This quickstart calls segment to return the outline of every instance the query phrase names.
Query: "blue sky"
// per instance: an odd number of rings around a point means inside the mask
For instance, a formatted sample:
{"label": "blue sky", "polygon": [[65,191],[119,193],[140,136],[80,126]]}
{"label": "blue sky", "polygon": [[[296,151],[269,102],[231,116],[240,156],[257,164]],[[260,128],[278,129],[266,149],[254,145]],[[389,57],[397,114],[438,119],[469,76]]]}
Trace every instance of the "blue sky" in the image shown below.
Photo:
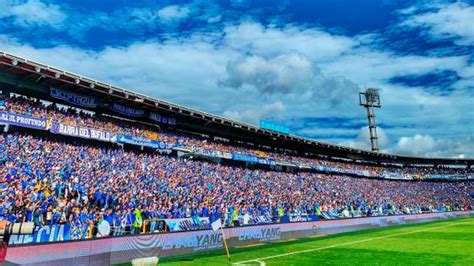
{"label": "blue sky", "polygon": [[0,49],[152,96],[256,125],[261,118],[288,125],[294,134],[359,148],[369,149],[365,112],[358,104],[358,92],[367,87],[380,87],[383,108],[376,111],[382,151],[400,154],[441,157],[474,157],[474,3],[470,1],[325,0],[321,1],[284,0],[172,1],[100,1],[0,0]]}

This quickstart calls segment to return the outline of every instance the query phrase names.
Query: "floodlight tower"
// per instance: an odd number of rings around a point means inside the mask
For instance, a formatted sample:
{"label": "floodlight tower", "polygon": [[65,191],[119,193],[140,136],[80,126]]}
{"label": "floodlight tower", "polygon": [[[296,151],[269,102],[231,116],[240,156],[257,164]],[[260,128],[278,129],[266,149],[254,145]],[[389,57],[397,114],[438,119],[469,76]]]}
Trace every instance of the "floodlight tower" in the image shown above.
{"label": "floodlight tower", "polygon": [[369,125],[370,140],[371,144],[372,151],[377,152],[379,151],[378,142],[378,138],[376,130],[374,108],[380,108],[381,106],[380,100],[379,89],[372,88],[368,88],[365,92],[359,92],[359,100],[360,106],[364,106],[366,108]]}

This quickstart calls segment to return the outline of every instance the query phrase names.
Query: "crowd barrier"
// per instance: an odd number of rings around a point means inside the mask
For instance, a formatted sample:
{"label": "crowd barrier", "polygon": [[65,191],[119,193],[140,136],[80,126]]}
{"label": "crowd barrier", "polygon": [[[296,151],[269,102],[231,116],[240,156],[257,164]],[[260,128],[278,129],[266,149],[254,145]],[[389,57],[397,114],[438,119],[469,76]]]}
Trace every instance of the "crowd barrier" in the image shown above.
{"label": "crowd barrier", "polygon": [[[223,239],[220,231],[203,230],[195,231],[159,233],[155,234],[145,234],[126,236],[102,238],[90,240],[81,240],[42,244],[21,245],[10,247],[7,254],[7,264],[16,265],[106,265],[130,262],[134,258],[176,256],[186,254],[223,249]],[[449,218],[474,216],[474,211],[461,211],[457,212],[431,213],[422,214],[391,216],[359,218],[335,220],[325,220],[309,222],[286,223],[238,227],[225,229],[228,245],[232,247],[244,246],[271,241],[340,233],[393,225],[408,224],[432,221]]]}

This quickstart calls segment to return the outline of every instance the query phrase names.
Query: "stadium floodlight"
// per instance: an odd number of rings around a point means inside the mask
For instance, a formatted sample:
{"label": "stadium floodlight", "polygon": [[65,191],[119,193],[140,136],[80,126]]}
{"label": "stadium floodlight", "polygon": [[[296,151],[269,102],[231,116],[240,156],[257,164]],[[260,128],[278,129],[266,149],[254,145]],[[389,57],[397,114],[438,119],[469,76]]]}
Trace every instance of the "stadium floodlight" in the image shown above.
{"label": "stadium floodlight", "polygon": [[13,66],[17,66],[18,65],[18,61],[14,59],[11,61],[11,62]]}
{"label": "stadium floodlight", "polygon": [[129,98],[129,94],[125,93],[125,98],[128,99]]}
{"label": "stadium floodlight", "polygon": [[80,81],[77,77],[75,80],[76,85],[77,84],[81,83],[80,82]]}
{"label": "stadium floodlight", "polygon": [[378,142],[378,138],[376,130],[375,117],[374,108],[381,108],[381,104],[380,100],[379,89],[369,88],[364,92],[359,92],[359,102],[360,106],[366,107],[369,125],[369,129],[371,146],[372,151],[377,152],[379,151]]}
{"label": "stadium floodlight", "polygon": [[90,85],[90,88],[94,89],[95,88],[95,84],[94,83],[90,83],[89,87]]}
{"label": "stadium floodlight", "polygon": [[113,94],[114,90],[113,89],[109,89],[108,93],[109,91],[109,94]]}
{"label": "stadium floodlight", "polygon": [[35,71],[38,73],[42,72],[41,71],[41,68],[39,67],[35,67]]}
{"label": "stadium floodlight", "polygon": [[55,73],[55,78],[59,79],[61,76],[61,74],[59,73]]}

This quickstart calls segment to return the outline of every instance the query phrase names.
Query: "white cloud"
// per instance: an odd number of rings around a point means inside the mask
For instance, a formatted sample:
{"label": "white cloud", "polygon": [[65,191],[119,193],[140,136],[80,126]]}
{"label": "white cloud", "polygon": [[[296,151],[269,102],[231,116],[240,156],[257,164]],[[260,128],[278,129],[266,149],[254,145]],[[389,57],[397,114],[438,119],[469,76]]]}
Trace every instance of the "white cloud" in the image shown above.
{"label": "white cloud", "polygon": [[216,23],[221,21],[222,17],[222,15],[215,15],[217,16],[209,17],[207,20],[208,23]]}
{"label": "white cloud", "polygon": [[239,121],[245,121],[254,125],[258,125],[260,120],[265,119],[280,117],[285,110],[285,105],[281,102],[276,102],[270,104],[258,107],[250,107],[252,108],[244,111],[234,111],[228,110],[224,112],[223,116]]}
{"label": "white cloud", "polygon": [[385,52],[360,48],[352,51],[341,56],[337,59],[325,64],[325,71],[334,75],[347,75],[358,84],[362,84],[370,86],[376,83],[384,83],[391,78],[396,76],[411,75],[421,75],[434,72],[446,70],[462,71],[468,63],[469,56],[457,56],[435,57],[409,55],[405,56],[396,55],[389,52]]}
{"label": "white cloud", "polygon": [[[346,140],[339,143],[341,145],[347,146],[349,147],[367,150],[371,150],[370,135],[368,127],[362,127],[359,131],[356,138],[351,140]],[[379,149],[383,151],[387,149],[389,144],[390,144],[390,141],[384,129],[380,127],[376,128],[377,132]]]}
{"label": "white cloud", "polygon": [[236,88],[240,87],[246,84],[254,86],[262,93],[288,93],[306,89],[310,86],[314,76],[318,74],[319,70],[314,67],[313,63],[306,57],[300,54],[284,54],[268,60],[258,56],[253,56],[245,57],[232,61],[227,64],[227,70],[229,77],[221,83],[224,85]]}
{"label": "white cloud", "polygon": [[178,21],[186,18],[190,15],[191,11],[188,7],[184,6],[174,5],[170,5],[159,10],[157,14],[160,19],[166,22],[174,21]]}
{"label": "white cloud", "polygon": [[304,55],[295,53],[289,54],[282,54],[274,58],[267,59],[257,56],[252,56],[242,57],[232,61],[227,64],[227,71],[228,77],[219,84],[240,89],[250,86],[254,88],[263,96],[273,95],[273,97],[279,96],[286,97],[290,94],[298,95],[308,100],[312,99],[317,101],[322,106],[332,106],[341,105],[347,102],[350,97],[346,97],[347,94],[355,95],[360,90],[358,86],[343,76],[325,76],[312,60]]}
{"label": "white cloud", "polygon": [[23,1],[2,0],[0,3],[0,19],[5,18],[12,18],[17,26],[26,28],[38,26],[50,26],[56,28],[60,27],[66,16],[58,5],[44,3],[39,0],[29,0],[25,2]]}
{"label": "white cloud", "polygon": [[[364,109],[358,106],[357,92],[364,86],[381,87],[383,108],[377,111],[377,122],[391,125],[384,130],[379,128],[381,138],[397,140],[404,136],[429,135],[435,139],[464,138],[474,132],[473,91],[468,89],[472,68],[466,56],[442,57],[416,56],[402,56],[372,47],[371,42],[377,35],[368,35],[352,37],[331,34],[320,29],[308,29],[291,25],[280,28],[247,21],[236,25],[224,25],[222,29],[206,32],[196,32],[187,37],[176,37],[163,40],[150,39],[119,47],[107,47],[98,51],[94,51],[66,46],[52,46],[48,48],[36,48],[8,36],[0,35],[2,49],[29,58],[156,97],[213,113],[220,114],[245,122],[256,123],[263,118],[274,117],[283,123],[297,129],[306,118],[317,117],[340,117],[349,121],[358,121],[366,115]],[[452,70],[460,73],[462,80],[456,84],[456,90],[447,96],[432,95],[423,88],[412,88],[386,83],[391,78],[398,75],[427,73],[440,70]],[[337,135],[350,135],[350,130],[343,132],[335,126],[324,131],[308,130],[301,132],[308,135],[318,135],[333,141],[342,142]],[[355,140],[346,140],[347,145],[369,149],[367,131],[363,128]],[[381,143],[383,149],[403,152],[401,148],[394,149],[397,141]],[[445,156],[458,156],[465,154],[472,156],[472,152],[450,149]],[[145,20],[154,18],[153,12],[136,15]],[[351,132],[357,134],[360,124]],[[428,155],[435,152],[421,149]]]}
{"label": "white cloud", "polygon": [[41,0],[28,0],[24,1],[8,0],[0,0],[0,20],[7,25],[11,25],[23,28],[41,27],[42,30],[54,30],[61,31],[78,40],[82,40],[84,35],[91,29],[99,29],[112,32],[125,31],[131,34],[139,34],[160,29],[167,31],[190,16],[195,7],[192,5],[171,5],[160,9],[152,8],[132,8],[127,6],[112,11],[108,13],[94,10],[87,11],[87,13],[79,12],[77,9],[71,8],[66,2],[61,5],[46,3]]}
{"label": "white cloud", "polygon": [[[465,158],[473,156],[474,142],[474,137],[463,137],[455,139],[449,139],[445,138],[441,139],[428,135],[416,134],[408,137],[406,136],[399,138],[394,144],[387,135],[385,130],[379,127],[378,126],[377,131],[379,139],[378,141],[381,152],[400,155],[415,156],[440,157],[448,157]],[[368,127],[361,128],[356,138],[351,140],[345,140],[338,143],[341,145],[367,150],[371,149]]]}
{"label": "white cloud", "polygon": [[410,137],[401,137],[390,152],[397,154],[420,156],[439,157],[455,157],[464,158],[468,156],[473,156],[474,142],[474,136],[456,139],[436,139],[429,135],[423,135],[417,134]]}
{"label": "white cloud", "polygon": [[409,14],[412,14],[400,25],[404,26],[424,28],[427,29],[429,34],[435,39],[456,38],[456,43],[463,45],[474,45],[474,7],[462,2],[454,2],[456,3],[442,4],[437,3],[428,5],[428,11],[420,13],[413,12],[417,8],[412,7]]}
{"label": "white cloud", "polygon": [[302,54],[315,61],[326,60],[339,56],[343,53],[348,51],[359,44],[358,40],[344,36],[331,34],[316,28],[306,29],[295,26],[289,26],[282,28],[278,28],[274,26],[265,26],[259,23],[247,21],[234,26],[229,26],[224,29],[226,44],[230,47],[245,52],[251,51],[253,54],[257,54],[264,57],[274,57],[284,53],[289,53],[296,52]]}

